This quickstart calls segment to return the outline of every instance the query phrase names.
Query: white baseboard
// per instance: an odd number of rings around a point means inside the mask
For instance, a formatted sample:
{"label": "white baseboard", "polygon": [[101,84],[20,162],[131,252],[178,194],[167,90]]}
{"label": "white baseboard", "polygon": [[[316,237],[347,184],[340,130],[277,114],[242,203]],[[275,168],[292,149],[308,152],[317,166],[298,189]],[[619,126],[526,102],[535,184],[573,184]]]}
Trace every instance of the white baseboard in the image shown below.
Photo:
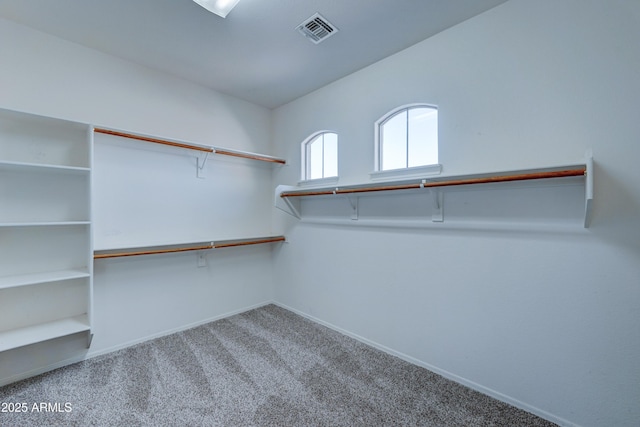
{"label": "white baseboard", "polygon": [[420,360],[370,340],[327,322],[279,302],[272,302],[273,304],[306,318],[314,322],[322,325],[386,353],[399,358],[410,363],[424,368],[462,385],[506,403],[564,427],[580,427],[579,425],[513,398],[469,380]]}

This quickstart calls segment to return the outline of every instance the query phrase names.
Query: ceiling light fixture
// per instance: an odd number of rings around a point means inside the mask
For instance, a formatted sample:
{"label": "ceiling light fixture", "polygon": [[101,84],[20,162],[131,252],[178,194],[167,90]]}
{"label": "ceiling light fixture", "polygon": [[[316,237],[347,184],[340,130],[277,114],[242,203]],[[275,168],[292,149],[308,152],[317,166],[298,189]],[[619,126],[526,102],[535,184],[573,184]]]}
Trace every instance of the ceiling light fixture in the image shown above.
{"label": "ceiling light fixture", "polygon": [[213,13],[223,18],[225,18],[230,11],[235,7],[239,0],[192,0],[204,8]]}

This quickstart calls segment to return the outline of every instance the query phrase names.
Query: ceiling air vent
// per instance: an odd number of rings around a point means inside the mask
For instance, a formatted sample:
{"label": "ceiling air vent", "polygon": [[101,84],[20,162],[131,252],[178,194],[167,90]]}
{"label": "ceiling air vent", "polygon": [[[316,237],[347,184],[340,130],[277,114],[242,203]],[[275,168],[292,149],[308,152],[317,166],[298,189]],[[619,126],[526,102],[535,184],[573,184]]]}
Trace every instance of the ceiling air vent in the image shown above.
{"label": "ceiling air vent", "polygon": [[316,13],[298,26],[296,29],[314,43],[317,44],[326,39],[337,32],[339,30],[318,13]]}

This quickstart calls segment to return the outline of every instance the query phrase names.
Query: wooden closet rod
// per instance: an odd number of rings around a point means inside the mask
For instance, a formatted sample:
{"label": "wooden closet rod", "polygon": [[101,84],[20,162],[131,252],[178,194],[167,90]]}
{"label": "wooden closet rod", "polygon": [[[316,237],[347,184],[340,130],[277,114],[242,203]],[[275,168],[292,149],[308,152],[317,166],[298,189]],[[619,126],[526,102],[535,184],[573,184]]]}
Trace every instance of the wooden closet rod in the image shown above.
{"label": "wooden closet rod", "polygon": [[544,172],[537,172],[520,174],[491,176],[486,177],[433,181],[427,181],[423,183],[415,183],[354,188],[339,188],[328,190],[324,189],[320,190],[298,191],[284,192],[279,195],[282,197],[294,197],[345,194],[386,191],[416,189],[425,188],[449,186],[478,184],[504,182],[553,178],[576,176],[583,176],[586,172],[586,168],[584,168]]}
{"label": "wooden closet rod", "polygon": [[285,236],[277,236],[268,238],[252,240],[242,241],[234,241],[214,243],[214,248],[226,248],[230,247],[251,245],[268,243],[285,241]]}
{"label": "wooden closet rod", "polygon": [[177,147],[212,153],[214,152],[214,149],[209,147],[205,147],[182,143],[175,142],[156,138],[142,136],[123,132],[110,130],[101,128],[94,128],[94,132],[105,134],[133,139],[165,145]]}
{"label": "wooden closet rod", "polygon": [[182,148],[195,150],[204,152],[237,157],[274,163],[285,164],[285,160],[273,157],[251,153],[221,148],[207,147],[165,140],[157,138],[143,136],[129,133],[101,128],[94,128],[94,132],[133,139],[148,142]]}
{"label": "wooden closet rod", "polygon": [[123,257],[145,255],[161,254],[170,253],[191,251],[212,249],[214,248],[213,244],[206,245],[174,248],[146,250],[140,250],[124,252],[120,252],[99,254],[94,254],[94,259],[102,259],[119,257]]}
{"label": "wooden closet rod", "polygon": [[235,151],[227,149],[219,148],[215,148],[214,151],[217,154],[237,157],[274,163],[282,164],[286,164],[285,160],[273,157],[250,153]]}
{"label": "wooden closet rod", "polygon": [[218,242],[213,242],[209,244],[194,246],[169,247],[162,249],[151,249],[137,248],[139,249],[119,252],[94,253],[94,259],[101,259],[145,255],[149,255],[191,251],[206,250],[221,248],[225,248],[237,246],[243,246],[278,242],[282,242],[286,240],[284,236],[274,236],[265,238],[251,239],[229,240]]}

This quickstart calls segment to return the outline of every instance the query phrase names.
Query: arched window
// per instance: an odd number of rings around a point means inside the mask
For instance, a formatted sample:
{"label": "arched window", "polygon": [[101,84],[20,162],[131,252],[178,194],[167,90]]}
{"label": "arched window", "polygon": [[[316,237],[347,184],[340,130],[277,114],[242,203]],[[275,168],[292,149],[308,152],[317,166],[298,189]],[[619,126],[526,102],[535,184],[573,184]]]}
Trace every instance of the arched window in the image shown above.
{"label": "arched window", "polygon": [[338,136],[335,132],[322,131],[313,134],[302,143],[302,180],[308,180],[319,179],[338,176]]}
{"label": "arched window", "polygon": [[429,165],[434,165],[438,163],[438,112],[437,107],[425,104],[413,104],[403,106],[390,111],[375,123],[375,151],[376,155],[375,164],[375,171],[381,171],[404,169]]}

